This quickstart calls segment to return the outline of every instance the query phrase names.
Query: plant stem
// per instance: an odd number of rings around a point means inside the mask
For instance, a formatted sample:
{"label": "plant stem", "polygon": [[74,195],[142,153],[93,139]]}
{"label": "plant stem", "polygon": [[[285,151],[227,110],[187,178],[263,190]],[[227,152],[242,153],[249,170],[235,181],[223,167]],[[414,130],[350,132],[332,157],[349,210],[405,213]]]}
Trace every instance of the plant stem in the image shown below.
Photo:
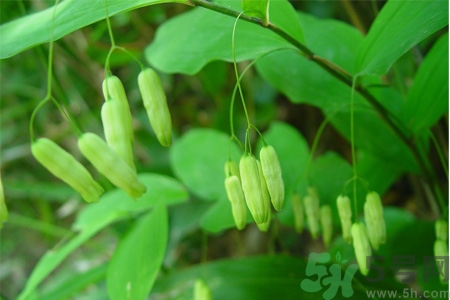
{"label": "plant stem", "polygon": [[[332,62],[318,56],[314,52],[280,28],[269,22],[268,26],[264,26],[262,20],[255,17],[251,17],[240,12],[203,0],[189,0],[192,5],[201,7],[223,14],[236,18],[240,15],[240,19],[260,26],[266,28],[281,37],[289,43],[299,49],[307,59],[312,61],[350,88],[353,84],[353,76]],[[436,176],[431,168],[427,158],[423,156],[416,146],[413,139],[409,138],[410,134],[404,133],[400,127],[393,121],[394,117],[380,104],[374,96],[370,94],[368,90],[356,83],[354,89],[374,107],[380,117],[393,131],[405,145],[409,148],[418,164],[425,179],[432,187],[434,193],[439,203],[443,203],[442,194],[439,187],[436,182]]]}

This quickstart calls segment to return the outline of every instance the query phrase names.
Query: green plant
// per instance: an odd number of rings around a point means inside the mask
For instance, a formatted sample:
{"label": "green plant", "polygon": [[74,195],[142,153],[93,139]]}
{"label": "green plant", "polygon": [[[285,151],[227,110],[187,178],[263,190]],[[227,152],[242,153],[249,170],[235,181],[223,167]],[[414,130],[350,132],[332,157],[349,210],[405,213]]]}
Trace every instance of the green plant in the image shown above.
{"label": "green plant", "polygon": [[[2,183],[6,198],[0,198],[0,217],[3,222],[1,261],[5,297],[21,299],[147,299],[190,299],[201,291],[214,299],[286,299],[321,296],[320,290],[300,287],[312,252],[329,252],[321,262],[342,275],[357,262],[361,271],[350,282],[356,298],[365,298],[367,291],[418,288],[420,292],[449,290],[444,277],[427,275],[428,269],[439,270],[424,257],[449,254],[444,227],[448,222],[448,2],[439,0],[368,2],[334,1],[327,2],[274,0],[270,1],[139,0],[135,1],[105,0],[91,2],[66,0],[46,9],[38,8],[35,2],[1,1],[2,22],[0,29]],[[74,142],[79,135],[81,153],[99,170],[93,176],[106,192],[96,203],[82,203],[80,196],[41,167],[30,155],[30,142],[40,141],[42,135],[69,151],[89,172],[94,170],[82,157]],[[374,190],[381,196],[374,208],[369,205],[363,219],[366,195]],[[103,130],[100,119],[102,108],[120,99],[113,113],[105,108],[103,120],[107,145],[99,136]],[[412,281],[401,281],[404,270],[416,269]],[[372,231],[376,222],[385,224],[386,234]],[[125,88],[101,82],[120,78]],[[242,203],[241,188],[250,204],[250,213]],[[273,210],[267,197],[275,198]],[[364,223],[373,246],[371,250]]]}

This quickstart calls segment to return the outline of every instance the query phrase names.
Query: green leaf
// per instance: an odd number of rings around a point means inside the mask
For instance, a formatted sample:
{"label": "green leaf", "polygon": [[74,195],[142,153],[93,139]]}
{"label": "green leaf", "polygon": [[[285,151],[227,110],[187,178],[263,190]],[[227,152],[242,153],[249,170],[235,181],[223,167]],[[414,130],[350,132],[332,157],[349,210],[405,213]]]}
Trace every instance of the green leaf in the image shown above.
{"label": "green leaf", "polygon": [[[0,59],[8,58],[22,51],[50,41],[51,30],[53,25],[53,39],[56,40],[72,32],[106,18],[105,1],[90,1],[88,6],[84,1],[74,0],[65,0],[60,3],[56,9],[56,15],[53,19],[54,8],[52,7],[37,13],[28,15],[0,26],[0,34],[1,38],[0,47]],[[107,6],[109,16],[150,5],[171,2],[175,2],[189,4],[188,0],[136,0],[132,1],[114,0],[107,0]]]}
{"label": "green leaf", "polygon": [[45,253],[33,270],[26,284],[25,288],[17,299],[27,299],[35,290],[38,286],[59,264],[84,243],[102,229],[113,222],[126,217],[130,217],[130,213],[134,213],[141,212],[159,204],[165,205],[182,202],[186,200],[188,196],[185,190],[175,179],[165,176],[154,174],[140,174],[139,178],[147,187],[147,193],[136,201],[127,196],[123,191],[115,190],[109,192],[102,196],[99,202],[87,205],[84,210],[79,213],[72,229],[80,232],[66,243],[61,245]]}
{"label": "green leaf", "polygon": [[[319,107],[331,120],[336,129],[348,139],[350,139],[350,105],[351,89],[347,86],[291,49],[269,54],[258,61],[256,65],[260,75],[283,93],[294,103],[306,103]],[[417,172],[418,167],[411,152],[378,115],[374,110],[359,94],[355,92],[355,143],[357,147],[375,155],[379,158],[397,165],[399,169]],[[300,14],[300,19],[305,32],[305,38],[310,48],[321,56],[349,70],[353,64],[355,55],[362,37],[355,29],[339,21],[318,19],[304,14]],[[379,102],[392,114],[396,114],[403,99],[389,88],[377,89],[372,92],[379,98]]]}
{"label": "green leaf", "polygon": [[[256,64],[258,72],[269,82],[285,94],[295,103],[305,103],[320,107],[326,107],[330,110],[339,108],[344,104],[349,105],[350,89],[344,84],[315,64],[305,58],[296,51],[288,49],[272,53],[260,59]],[[299,12],[298,16],[305,35],[305,39],[309,48],[320,56],[351,72],[358,47],[362,40],[362,36],[355,28],[337,20],[321,19]]]}
{"label": "green leaf", "polygon": [[130,213],[139,213],[149,209],[156,205],[162,204],[165,205],[177,204],[185,201],[189,198],[187,192],[183,186],[174,178],[162,175],[149,173],[147,174],[139,174],[140,181],[147,187],[147,191],[139,200],[134,200],[121,190],[117,189],[109,192],[103,196],[99,202],[86,206],[85,209],[78,214],[77,219],[73,226],[74,230],[80,230],[94,226],[98,223],[105,222],[102,220],[118,220],[126,217],[130,217]]}
{"label": "green leaf", "polygon": [[[350,185],[345,186],[348,180],[352,178],[353,174],[351,165],[339,155],[334,152],[328,152],[315,159],[312,165],[310,177],[311,179],[310,185],[316,187],[319,195],[320,205],[328,204],[332,207],[333,219],[333,223],[338,223],[339,217],[337,212],[336,199],[343,191],[348,192],[350,191]],[[350,198],[354,198],[352,194],[348,193]],[[362,203],[362,199],[358,199],[358,203]]]}
{"label": "green leaf", "polygon": [[438,40],[426,56],[415,77],[414,82],[409,92],[401,115],[404,122],[415,134],[422,130],[427,129],[436,123],[439,118],[448,111],[449,77],[448,79],[449,63],[448,34],[445,34]]}
{"label": "green leaf", "polygon": [[73,270],[69,273],[67,278],[50,289],[42,293],[41,299],[50,300],[54,300],[67,299],[70,297],[75,295],[90,285],[94,283],[99,281],[105,277],[107,270],[107,266],[108,265],[104,264],[93,268],[85,272],[78,274],[74,274]]}
{"label": "green leaf", "polygon": [[[301,287],[301,283],[306,277],[307,258],[282,255],[271,255],[269,256],[257,256],[222,260],[204,263],[177,272],[173,272],[159,278],[156,282],[149,299],[154,300],[158,299],[187,300],[193,299],[193,287],[196,279],[200,278],[208,285],[212,293],[212,300],[241,300],[256,299],[260,300],[287,299],[322,299],[324,292],[330,287],[319,284],[319,291],[312,293],[304,291]],[[358,274],[350,280],[354,293],[351,299],[363,299],[367,298],[366,290],[397,290],[399,295],[406,286],[396,282],[393,276],[386,276],[384,281],[376,283],[368,282],[364,276]],[[341,289],[338,290],[333,300],[344,300],[349,299],[342,295]],[[327,271],[331,263],[317,264],[323,271]],[[308,278],[315,281],[319,278],[315,275]],[[339,275],[338,280],[344,277],[344,270]],[[332,278],[327,272],[323,278]],[[337,280],[336,284],[343,283]]]}
{"label": "green leaf", "polygon": [[[171,19],[158,28],[154,41],[146,50],[146,59],[156,68],[167,73],[178,73],[195,74],[209,62],[216,60],[232,61],[231,41],[233,25],[236,19],[202,8],[198,8]],[[244,21],[239,21],[236,28],[235,49],[237,61],[253,59],[270,51],[282,48],[294,48],[280,37],[264,28]],[[303,41],[303,33],[295,11],[287,0],[272,1],[270,8],[270,20],[297,40]],[[239,1],[218,1],[217,3],[239,11]]]}
{"label": "green leaf", "polygon": [[262,256],[234,259],[229,259],[206,263],[173,273],[157,280],[150,296],[150,299],[193,299],[193,288],[195,279],[200,278],[208,285],[212,293],[212,298],[216,300],[225,299],[232,299],[236,300],[245,299],[291,299],[294,294],[296,299],[307,299],[311,295],[301,290],[300,283],[305,275],[306,262],[305,259],[286,256],[274,256]]}
{"label": "green leaf", "polygon": [[426,1],[388,1],[382,9],[372,25],[367,35],[362,44],[357,56],[356,67],[358,74],[374,74],[381,75],[386,73],[394,62],[407,51],[424,39],[448,24],[448,1],[436,0],[430,0]]}
{"label": "green leaf", "polygon": [[262,20],[264,26],[268,26],[267,25],[269,21],[269,0],[242,0],[242,7],[244,11],[245,14],[256,17]]}
{"label": "green leaf", "polygon": [[171,161],[174,172],[189,189],[195,194],[205,200],[216,200],[226,195],[224,184],[225,177],[224,170],[224,165],[229,156],[237,162],[241,154],[237,147],[225,133],[212,129],[192,129],[174,143],[170,153]]}
{"label": "green leaf", "polygon": [[45,253],[34,268],[33,271],[28,279],[25,287],[18,297],[18,300],[24,300],[29,298],[41,282],[68,256],[90,238],[114,220],[105,218],[89,227],[87,227],[65,244],[57,248],[51,250]]}
{"label": "green leaf", "polygon": [[108,292],[110,299],[114,300],[133,299],[133,300],[146,299],[153,285],[162,263],[164,257],[168,236],[168,223],[167,210],[164,205],[157,205],[151,212],[141,218],[131,230],[119,243],[111,259],[107,274],[107,280]]}

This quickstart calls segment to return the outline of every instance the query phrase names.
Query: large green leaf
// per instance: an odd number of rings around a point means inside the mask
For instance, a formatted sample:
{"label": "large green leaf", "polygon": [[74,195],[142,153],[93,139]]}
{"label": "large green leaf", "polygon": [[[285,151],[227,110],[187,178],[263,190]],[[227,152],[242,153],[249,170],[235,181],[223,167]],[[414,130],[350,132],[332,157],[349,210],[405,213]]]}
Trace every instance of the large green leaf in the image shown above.
{"label": "large green leaf", "polygon": [[[339,132],[349,139],[350,135],[350,109],[351,89],[347,86],[319,67],[292,50],[287,50],[269,54],[258,61],[256,65],[260,75],[268,81],[288,97],[293,103],[307,103],[321,108]],[[372,108],[359,94],[355,92],[355,142],[356,146],[375,155],[379,158],[397,165],[399,169],[417,171],[417,166],[409,150]],[[355,29],[343,23],[333,20],[319,19],[300,13],[301,24],[305,31],[305,38],[310,48],[321,56],[349,70],[353,64],[355,55],[362,37]],[[372,92],[379,100],[380,104],[386,108],[391,114],[397,114],[403,100],[399,95],[388,88],[379,88]]]}
{"label": "large green leaf", "polygon": [[[234,18],[201,8],[198,8],[176,17],[164,23],[158,30],[154,41],[146,50],[146,57],[151,64],[162,71],[169,73],[177,73],[195,74],[209,62],[216,60],[232,61],[231,43]],[[289,47],[294,48],[279,36],[262,27],[239,20],[236,28],[235,45],[236,57],[238,61],[253,59],[272,50]],[[294,9],[287,0],[279,0],[270,2],[270,21],[278,26],[299,41],[303,41],[302,30]],[[240,2],[225,0],[218,3],[241,12]]]}
{"label": "large green leaf", "polygon": [[[81,28],[106,18],[105,4],[105,0],[94,0],[88,2],[77,0],[65,0],[60,3],[56,9],[55,17],[53,21],[54,8],[52,7],[37,13],[28,15],[0,26],[0,59],[8,58],[22,51],[43,43],[49,42],[53,23],[53,39],[55,40]],[[189,4],[189,0],[135,0],[131,1],[115,0],[107,0],[108,15],[110,16],[127,11],[154,4],[170,2],[175,2]]]}
{"label": "large green leaf", "polygon": [[149,213],[141,218],[138,222],[124,238],[119,243],[111,259],[107,275],[107,279],[108,293],[111,300],[121,300],[128,299],[133,300],[146,299],[152,287],[161,266],[165,253],[168,236],[168,223],[167,210],[164,205],[158,205]]}
{"label": "large green leaf", "polygon": [[[319,280],[319,291],[311,293],[302,289],[301,282],[307,278],[306,274],[307,260],[303,257],[297,257],[282,255],[272,255],[270,256],[257,256],[222,260],[205,263],[163,276],[157,280],[149,298],[153,300],[157,299],[184,300],[193,299],[193,287],[196,279],[200,278],[211,288],[212,298],[216,300],[226,299],[241,300],[256,299],[260,300],[285,299],[322,299],[325,291],[329,289],[330,285],[326,285],[315,275],[308,278],[314,281]],[[351,299],[363,299],[367,298],[366,290],[376,290],[380,289],[401,291],[406,287],[396,282],[392,276],[386,276],[382,282],[376,283],[369,282],[359,273],[350,282],[354,293]],[[346,284],[342,280],[344,275],[342,271],[333,275],[326,273],[324,277],[333,278],[333,285]],[[342,288],[338,288],[334,299],[339,300],[350,299],[342,296]],[[325,271],[329,272],[327,268],[332,262],[325,264],[320,264]],[[330,252],[331,259],[334,260],[336,253]],[[341,257],[345,260],[349,257]]]}
{"label": "large green leaf", "polygon": [[134,200],[121,190],[117,189],[109,192],[98,202],[88,206],[78,214],[77,219],[73,226],[74,230],[81,230],[95,225],[105,219],[117,220],[125,217],[129,217],[132,213],[136,214],[145,211],[158,204],[168,205],[180,203],[188,200],[188,194],[185,188],[174,178],[162,175],[149,173],[139,175],[139,179],[147,187],[147,191],[141,198]]}
{"label": "large green leaf", "polygon": [[74,231],[80,231],[75,236],[64,244],[47,252],[40,260],[33,270],[22,293],[19,295],[18,299],[27,299],[35,290],[38,286],[59,264],[84,243],[102,229],[117,220],[130,216],[130,213],[134,213],[141,212],[154,206],[159,204],[166,205],[182,202],[186,200],[188,195],[185,190],[175,179],[155,174],[140,174],[139,178],[147,187],[147,193],[136,201],[131,198],[123,192],[118,190],[114,190],[102,196],[99,202],[87,205],[84,210],[79,213],[73,227]]}
{"label": "large green leaf", "polygon": [[356,63],[356,70],[358,74],[385,74],[393,63],[402,55],[424,39],[448,24],[448,1],[438,0],[416,1],[397,1],[391,0],[386,3],[375,20],[370,29],[359,50]]}
{"label": "large green leaf", "polygon": [[449,70],[448,34],[444,34],[436,43],[425,58],[414,79],[414,82],[408,94],[402,113],[402,118],[404,122],[412,131],[416,133],[433,125],[443,114],[448,112],[448,104],[449,82],[448,74]]}
{"label": "large green leaf", "polygon": [[174,172],[191,191],[205,200],[216,200],[226,195],[224,184],[225,177],[224,170],[224,165],[229,156],[237,162],[241,154],[236,145],[225,133],[212,129],[192,129],[175,142],[170,152],[171,161]]}

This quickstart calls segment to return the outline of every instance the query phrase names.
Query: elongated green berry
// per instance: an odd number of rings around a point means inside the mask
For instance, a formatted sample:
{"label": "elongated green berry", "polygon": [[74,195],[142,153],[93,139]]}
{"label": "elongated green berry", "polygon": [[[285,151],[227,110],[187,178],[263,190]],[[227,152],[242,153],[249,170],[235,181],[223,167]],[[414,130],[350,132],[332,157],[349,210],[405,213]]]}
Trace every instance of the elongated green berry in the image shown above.
{"label": "elongated green berry", "polygon": [[107,143],[128,165],[133,171],[135,168],[133,154],[133,136],[129,134],[128,128],[131,127],[131,119],[128,118],[129,112],[125,110],[122,104],[116,99],[108,99],[102,106],[101,114],[105,137]]}
{"label": "elongated green berry", "polygon": [[267,145],[262,147],[260,151],[260,158],[261,162],[262,170],[267,186],[271,199],[272,204],[277,211],[280,211],[283,207],[285,195],[285,190],[281,167],[275,150],[271,145]]}
{"label": "elongated green berry", "polygon": [[367,257],[371,256],[372,253],[366,229],[363,223],[358,222],[353,224],[351,229],[354,249],[356,258],[358,263],[360,272],[365,276],[367,276],[369,272],[369,267],[371,267],[367,265]]}
{"label": "elongated green berry", "polygon": [[210,289],[206,283],[201,279],[197,279],[195,280],[194,289],[194,300],[211,300],[212,298]]}
{"label": "elongated green berry", "polygon": [[78,146],[83,155],[93,164],[96,169],[115,185],[123,190],[133,198],[139,198],[142,194],[146,192],[146,186],[138,180],[136,172],[130,168],[126,162],[122,160],[114,150],[107,145],[105,141],[98,136],[92,133],[85,133],[78,139]]}
{"label": "elongated green berry", "polygon": [[6,204],[5,199],[1,174],[0,175],[0,228],[4,227],[3,226],[3,222],[6,222],[8,218],[8,212]]}
{"label": "elongated green berry", "polygon": [[319,220],[320,216],[319,211],[319,203],[317,200],[317,198],[309,194],[303,198],[303,199],[305,211],[307,219],[307,223],[309,228],[309,230],[313,239],[317,239],[317,238],[319,234]]}
{"label": "elongated green berry", "polygon": [[352,243],[351,225],[352,226],[351,216],[352,218],[351,202],[349,197],[344,195],[340,195],[337,199],[337,204],[338,212],[341,224],[342,232],[343,239],[348,243]]}
{"label": "elongated green berry", "polygon": [[224,166],[225,176],[227,177],[233,175],[238,176],[236,177],[240,178],[239,168],[236,162],[235,162],[231,160],[227,160]]}
{"label": "elongated green berry", "polygon": [[97,202],[104,191],[102,187],[95,181],[85,167],[80,163],[69,153],[47,138],[40,138],[32,143],[31,150],[33,155],[36,159],[39,162],[54,175],[65,182],[80,194],[86,202]]}
{"label": "elongated green berry", "polygon": [[438,219],[435,223],[435,230],[436,238],[446,242],[448,239],[448,222],[442,219]]}
{"label": "elongated green berry", "polygon": [[109,76],[104,79],[102,86],[105,101],[112,100],[116,100],[120,104],[123,109],[123,112],[121,118],[123,118],[122,125],[130,138],[132,144],[134,139],[131,113],[128,101],[123,85],[121,81],[118,77],[114,76]]}
{"label": "elongated green berry", "polygon": [[267,232],[270,226],[270,225],[272,214],[270,210],[269,213],[270,211],[268,221],[263,223],[256,223],[258,228],[261,232]]}
{"label": "elongated green berry", "polygon": [[250,154],[245,154],[241,157],[239,166],[241,178],[242,187],[245,197],[247,205],[256,223],[264,223],[268,221],[270,211],[270,207],[266,203],[264,199],[261,186],[262,186],[257,162],[256,158]]}
{"label": "elongated green berry", "polygon": [[332,239],[333,233],[333,224],[332,211],[330,205],[324,205],[320,207],[320,221],[322,228],[322,235],[324,244],[328,247],[330,244]]}
{"label": "elongated green berry", "polygon": [[448,262],[449,251],[448,246],[448,242],[440,239],[436,239],[434,243],[434,254],[436,263],[438,270],[439,276],[442,283],[446,283],[448,284],[448,281],[444,282],[444,276],[442,276],[442,271],[446,272],[445,271],[445,268],[448,268],[448,265],[444,265],[443,262],[446,258]]}
{"label": "elongated green berry", "polygon": [[294,218],[295,229],[297,233],[301,233],[303,231],[304,227],[304,212],[302,200],[301,195],[297,192],[295,192],[292,196],[291,198],[293,210]]}
{"label": "elongated green berry", "polygon": [[258,171],[260,178],[262,195],[262,199],[264,207],[267,207],[267,211],[268,215],[267,217],[267,221],[263,223],[257,223],[258,227],[261,231],[266,232],[268,229],[270,224],[271,216],[271,208],[270,206],[271,204],[269,192],[267,186],[267,184],[262,172],[262,167],[260,161],[256,160],[257,162],[258,167]]}
{"label": "elongated green berry", "polygon": [[368,233],[371,245],[374,249],[378,249],[380,244],[384,244],[386,241],[386,232],[385,223],[383,215],[383,207],[379,195],[375,192],[369,192],[366,197],[366,201],[364,205],[364,214],[366,222],[367,228]]}
{"label": "elongated green berry", "polygon": [[155,133],[160,144],[166,147],[170,146],[172,141],[172,126],[170,113],[167,104],[166,96],[158,75],[153,69],[148,68],[140,72],[138,79],[138,84],[145,108],[147,112],[150,123]]}
{"label": "elongated green berry", "polygon": [[231,175],[225,179],[225,186],[228,198],[231,201],[233,217],[237,228],[240,230],[244,228],[246,224],[246,216],[247,212],[246,207],[244,195],[239,178],[235,175]]}

